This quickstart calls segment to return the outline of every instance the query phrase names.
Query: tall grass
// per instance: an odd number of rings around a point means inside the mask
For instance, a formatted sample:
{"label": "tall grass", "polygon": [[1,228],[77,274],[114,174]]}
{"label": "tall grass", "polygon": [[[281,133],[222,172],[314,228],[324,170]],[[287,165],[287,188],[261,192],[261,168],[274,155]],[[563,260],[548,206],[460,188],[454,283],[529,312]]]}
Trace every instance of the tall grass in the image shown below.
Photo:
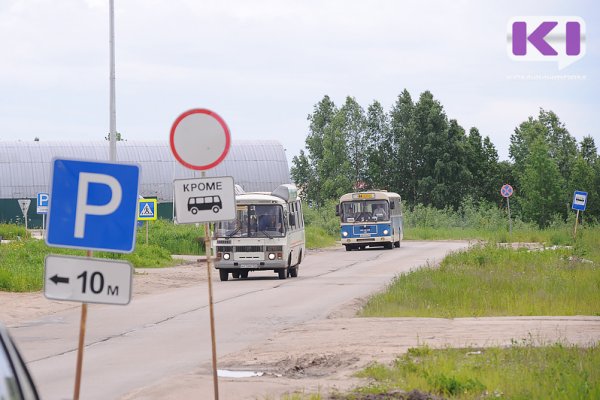
{"label": "tall grass", "polygon": [[[172,221],[159,219],[155,221],[151,221],[148,227],[148,243],[158,245],[173,254],[187,254],[194,255],[205,254],[204,237],[204,225],[200,223],[198,227],[194,224],[180,224],[176,225]],[[146,225],[138,228],[136,240],[138,244],[142,244],[146,242]]]}
{"label": "tall grass", "polygon": [[398,317],[403,316],[452,318],[457,317],[559,315],[600,315],[600,276],[599,269],[600,255],[593,243],[600,243],[600,230],[596,230],[588,239],[582,241],[576,248],[540,251],[516,250],[489,245],[481,246],[450,255],[443,260],[438,268],[423,268],[397,277],[384,292],[372,297],[361,312],[361,316],[378,317]]}
{"label": "tall grass", "polygon": [[28,234],[24,226],[13,224],[8,224],[0,223],[0,236],[4,240],[16,240],[28,237]]}
{"label": "tall grass", "polygon": [[[22,240],[0,245],[0,291],[22,292],[42,290],[43,284],[43,274],[44,262],[46,255],[51,254],[85,256],[87,251],[80,250],[57,248],[50,248],[43,241],[35,239]],[[152,245],[138,244],[133,253],[126,254],[103,252],[97,251],[93,253],[93,258],[106,258],[130,261],[135,268],[144,267],[148,268],[175,265],[178,261],[173,260],[169,252],[160,246]]]}
{"label": "tall grass", "polygon": [[453,399],[466,400],[488,398],[517,399],[551,399],[555,400],[600,399],[600,348],[597,343],[588,348],[580,348],[568,345],[556,344],[544,347],[518,343],[508,348],[466,349],[451,349],[433,350],[427,347],[412,349],[397,359],[393,366],[389,367],[379,364],[373,364],[357,376],[374,379],[374,384],[360,389],[346,399],[367,398],[355,395],[360,393],[364,394],[388,393],[395,389],[408,391],[416,389]]}
{"label": "tall grass", "polygon": [[330,200],[324,205],[319,207],[315,206],[311,207],[305,203],[303,204],[303,208],[305,223],[307,226],[320,228],[320,230],[335,240],[339,240],[340,234],[340,221],[339,217],[335,216],[335,209],[336,201]]}

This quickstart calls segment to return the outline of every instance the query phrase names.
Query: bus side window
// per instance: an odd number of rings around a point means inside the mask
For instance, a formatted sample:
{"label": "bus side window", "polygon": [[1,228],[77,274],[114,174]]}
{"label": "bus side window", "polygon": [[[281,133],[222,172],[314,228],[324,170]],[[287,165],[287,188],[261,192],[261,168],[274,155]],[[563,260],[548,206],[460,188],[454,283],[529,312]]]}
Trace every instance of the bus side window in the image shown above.
{"label": "bus side window", "polygon": [[290,206],[290,219],[289,221],[291,230],[295,230],[297,225],[296,216],[296,210],[295,203],[291,203]]}
{"label": "bus side window", "polygon": [[297,203],[298,207],[299,224],[300,228],[304,228],[304,224],[302,208],[302,204],[299,200]]}

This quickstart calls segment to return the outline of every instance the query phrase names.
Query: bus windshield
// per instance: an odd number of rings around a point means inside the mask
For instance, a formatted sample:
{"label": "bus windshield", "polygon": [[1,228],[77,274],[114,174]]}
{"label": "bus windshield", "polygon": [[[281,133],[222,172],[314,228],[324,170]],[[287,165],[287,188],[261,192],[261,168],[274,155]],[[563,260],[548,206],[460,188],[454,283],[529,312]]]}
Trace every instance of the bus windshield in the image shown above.
{"label": "bus windshield", "polygon": [[341,209],[341,218],[343,223],[366,222],[389,221],[389,206],[387,201],[383,200],[362,200],[358,201],[343,202]]}
{"label": "bus windshield", "polygon": [[277,237],[283,237],[285,234],[285,229],[282,205],[237,205],[236,210],[236,219],[231,221],[223,221],[217,224],[216,229],[216,233],[217,237],[266,237],[270,238]]}

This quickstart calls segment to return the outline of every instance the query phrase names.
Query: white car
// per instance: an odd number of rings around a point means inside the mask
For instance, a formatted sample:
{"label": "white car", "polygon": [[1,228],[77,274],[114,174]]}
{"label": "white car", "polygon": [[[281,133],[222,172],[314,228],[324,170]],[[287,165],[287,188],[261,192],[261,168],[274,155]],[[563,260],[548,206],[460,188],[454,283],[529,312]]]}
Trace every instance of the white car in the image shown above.
{"label": "white car", "polygon": [[40,400],[32,378],[18,350],[9,334],[8,330],[0,323],[0,399],[15,400]]}

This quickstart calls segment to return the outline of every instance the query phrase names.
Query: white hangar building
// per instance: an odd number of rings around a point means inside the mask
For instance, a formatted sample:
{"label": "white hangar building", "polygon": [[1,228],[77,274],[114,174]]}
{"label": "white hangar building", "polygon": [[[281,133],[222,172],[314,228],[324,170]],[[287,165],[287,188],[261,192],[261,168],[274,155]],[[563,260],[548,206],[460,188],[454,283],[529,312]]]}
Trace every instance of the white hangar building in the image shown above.
{"label": "white hangar building", "polygon": [[[41,216],[36,215],[36,205],[37,193],[49,192],[52,158],[61,158],[104,161],[109,161],[109,141],[67,141],[0,141],[0,222],[9,222],[23,216],[16,199],[32,199],[27,221],[32,221],[34,226],[41,225]],[[279,142],[271,140],[266,141],[253,140],[251,141],[233,141],[226,158],[215,168],[205,171],[207,177],[218,176],[232,176],[236,184],[242,186],[245,191],[271,191],[281,184],[291,183],[289,169],[284,148]],[[116,162],[137,163],[141,168],[141,176],[139,194],[144,197],[157,198],[159,205],[158,215],[171,218],[172,213],[173,193],[172,180],[200,177],[202,172],[188,169],[178,163],[171,151],[168,141],[129,141],[117,141]]]}

